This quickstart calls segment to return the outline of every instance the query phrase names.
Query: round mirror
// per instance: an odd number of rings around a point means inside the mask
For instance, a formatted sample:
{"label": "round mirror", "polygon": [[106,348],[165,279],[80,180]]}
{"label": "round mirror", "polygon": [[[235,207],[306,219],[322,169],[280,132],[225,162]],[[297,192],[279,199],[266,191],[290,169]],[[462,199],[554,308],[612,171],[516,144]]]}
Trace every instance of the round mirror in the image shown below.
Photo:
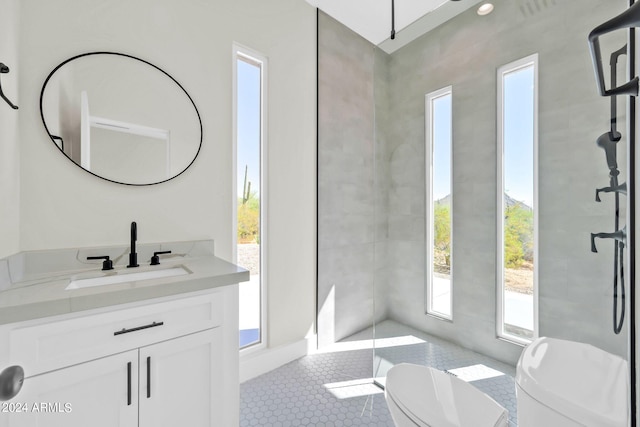
{"label": "round mirror", "polygon": [[202,125],[199,113],[191,97],[175,79],[158,67],[144,60],[125,54],[109,52],[93,52],[72,57],[54,68],[45,81],[41,92],[40,105],[42,119],[47,132],[60,151],[75,164],[94,175],[109,181],[130,185],[151,185],[167,181],[181,174],[194,162],[202,143]]}

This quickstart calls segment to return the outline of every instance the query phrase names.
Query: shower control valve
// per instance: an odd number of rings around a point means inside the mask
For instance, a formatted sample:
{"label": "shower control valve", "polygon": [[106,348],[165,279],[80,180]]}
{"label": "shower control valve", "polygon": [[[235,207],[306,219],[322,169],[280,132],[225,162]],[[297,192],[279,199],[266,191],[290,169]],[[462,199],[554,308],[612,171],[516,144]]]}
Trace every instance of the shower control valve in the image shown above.
{"label": "shower control valve", "polygon": [[601,192],[607,193],[612,192],[618,193],[620,194],[627,195],[627,185],[628,184],[624,183],[617,186],[604,187],[602,188],[596,189],[596,194],[595,198],[596,202],[601,202],[600,195]]}
{"label": "shower control valve", "polygon": [[624,245],[626,245],[626,227],[621,230],[611,233],[591,233],[591,252],[598,253],[595,243],[595,238],[603,238],[614,239],[620,242]]}

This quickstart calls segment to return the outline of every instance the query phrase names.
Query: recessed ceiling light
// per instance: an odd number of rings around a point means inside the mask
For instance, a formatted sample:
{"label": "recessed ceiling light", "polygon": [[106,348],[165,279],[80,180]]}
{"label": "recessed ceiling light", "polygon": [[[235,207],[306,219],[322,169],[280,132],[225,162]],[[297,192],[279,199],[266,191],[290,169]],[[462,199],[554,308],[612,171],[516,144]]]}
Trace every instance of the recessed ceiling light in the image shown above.
{"label": "recessed ceiling light", "polygon": [[494,5],[490,3],[485,3],[479,7],[477,11],[478,15],[484,16],[492,12],[494,8]]}

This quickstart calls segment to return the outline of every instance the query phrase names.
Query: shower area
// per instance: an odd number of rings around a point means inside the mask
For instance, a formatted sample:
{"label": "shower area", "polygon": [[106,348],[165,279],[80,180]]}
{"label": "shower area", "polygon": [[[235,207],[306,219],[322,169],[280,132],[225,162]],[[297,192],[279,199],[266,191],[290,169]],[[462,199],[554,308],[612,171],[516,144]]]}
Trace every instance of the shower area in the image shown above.
{"label": "shower area", "polygon": [[[504,387],[513,387],[514,368],[523,347],[534,338],[545,336],[587,343],[628,359],[630,333],[628,251],[620,253],[618,242],[604,234],[624,229],[627,219],[627,192],[614,189],[627,181],[630,97],[604,98],[598,94],[587,36],[592,29],[628,8],[627,0],[495,0],[493,13],[481,16],[476,3],[437,25],[426,15],[376,46],[321,9],[318,17],[318,348],[371,348],[371,379],[383,386],[386,371],[395,364],[409,362],[454,371],[486,391],[485,381],[505,374]],[[628,81],[627,32],[619,30],[600,38],[607,85]],[[621,135],[608,145],[597,137],[617,129]],[[596,234],[597,253],[592,252],[592,233]]]}

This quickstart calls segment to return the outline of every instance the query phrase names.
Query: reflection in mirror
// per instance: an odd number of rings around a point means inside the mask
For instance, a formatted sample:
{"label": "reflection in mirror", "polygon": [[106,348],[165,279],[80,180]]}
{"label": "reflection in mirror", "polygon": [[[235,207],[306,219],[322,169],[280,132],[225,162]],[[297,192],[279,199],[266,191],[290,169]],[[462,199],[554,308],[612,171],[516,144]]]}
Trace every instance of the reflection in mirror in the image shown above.
{"label": "reflection in mirror", "polygon": [[198,110],[188,93],[173,77],[149,62],[124,54],[108,52],[94,52],[70,58],[55,68],[46,79],[41,94],[40,106],[44,125],[53,142],[73,162],[87,171],[106,180],[129,185],[148,185],[167,181],[184,172],[194,161],[200,149],[202,140],[202,126]]}

